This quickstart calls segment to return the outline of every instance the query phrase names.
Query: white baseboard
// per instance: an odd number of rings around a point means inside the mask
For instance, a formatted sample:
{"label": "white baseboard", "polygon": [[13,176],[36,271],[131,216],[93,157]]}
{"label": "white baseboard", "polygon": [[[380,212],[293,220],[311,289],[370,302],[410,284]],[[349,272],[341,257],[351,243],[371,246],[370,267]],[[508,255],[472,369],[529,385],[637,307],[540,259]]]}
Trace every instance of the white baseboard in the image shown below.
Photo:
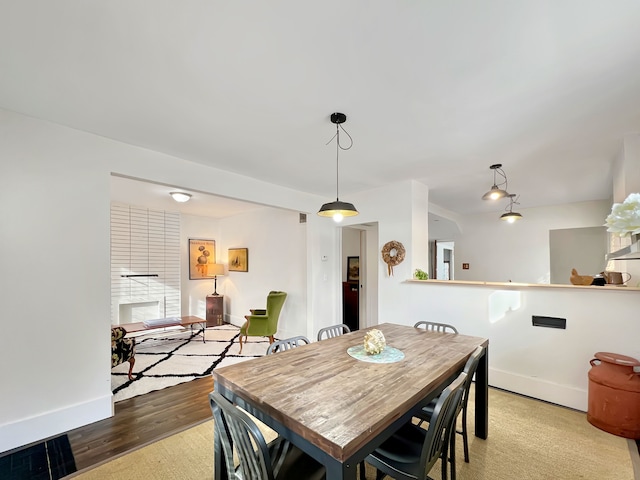
{"label": "white baseboard", "polygon": [[588,394],[586,390],[580,389],[575,387],[558,384],[532,377],[527,377],[510,372],[489,368],[489,384],[492,386],[538,399],[586,412],[588,403]]}
{"label": "white baseboard", "polygon": [[102,397],[54,411],[47,412],[42,414],[6,424],[0,426],[0,453],[47,439],[71,430],[109,417],[113,416],[112,394],[110,393]]}
{"label": "white baseboard", "polygon": [[243,317],[235,316],[227,314],[225,314],[225,321],[230,324],[236,326],[240,328],[243,326],[246,321],[247,320]]}

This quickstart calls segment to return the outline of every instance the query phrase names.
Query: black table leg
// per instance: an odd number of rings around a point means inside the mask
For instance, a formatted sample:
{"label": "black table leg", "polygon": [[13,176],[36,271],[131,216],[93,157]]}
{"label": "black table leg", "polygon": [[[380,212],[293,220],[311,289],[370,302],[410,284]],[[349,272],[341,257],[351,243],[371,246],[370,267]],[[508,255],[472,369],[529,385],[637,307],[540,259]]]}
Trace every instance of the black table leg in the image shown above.
{"label": "black table leg", "polygon": [[476,372],[475,391],[475,435],[480,438],[486,439],[488,435],[488,345],[487,345],[481,358]]}

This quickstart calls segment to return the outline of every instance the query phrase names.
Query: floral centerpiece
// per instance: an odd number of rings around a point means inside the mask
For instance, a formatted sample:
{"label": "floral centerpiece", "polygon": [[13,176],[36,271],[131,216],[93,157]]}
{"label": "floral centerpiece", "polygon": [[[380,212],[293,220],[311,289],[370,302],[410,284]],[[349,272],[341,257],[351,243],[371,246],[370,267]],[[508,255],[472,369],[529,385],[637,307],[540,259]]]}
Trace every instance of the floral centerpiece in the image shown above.
{"label": "floral centerpiece", "polygon": [[620,236],[635,235],[640,233],[640,193],[633,193],[626,198],[623,203],[615,203],[613,204],[611,213],[607,216],[605,225],[608,232],[616,233]]}

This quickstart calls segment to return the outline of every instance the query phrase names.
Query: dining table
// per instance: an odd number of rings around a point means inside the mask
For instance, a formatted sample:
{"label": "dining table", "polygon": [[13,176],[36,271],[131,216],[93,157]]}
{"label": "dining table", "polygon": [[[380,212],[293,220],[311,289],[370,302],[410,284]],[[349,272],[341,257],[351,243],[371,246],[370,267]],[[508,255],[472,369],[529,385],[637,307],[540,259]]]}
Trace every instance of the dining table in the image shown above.
{"label": "dining table", "polygon": [[[369,454],[440,393],[462,371],[469,356],[481,345],[485,348],[475,375],[475,435],[483,439],[488,436],[488,339],[461,334],[434,332],[412,326],[384,323],[336,337],[215,369],[213,373],[215,390],[246,411],[325,466],[328,480],[356,480],[356,466]],[[382,332],[387,344],[379,355],[369,355],[364,349],[364,335],[373,328]],[[214,435],[214,479],[221,480],[228,478],[218,431]]]}

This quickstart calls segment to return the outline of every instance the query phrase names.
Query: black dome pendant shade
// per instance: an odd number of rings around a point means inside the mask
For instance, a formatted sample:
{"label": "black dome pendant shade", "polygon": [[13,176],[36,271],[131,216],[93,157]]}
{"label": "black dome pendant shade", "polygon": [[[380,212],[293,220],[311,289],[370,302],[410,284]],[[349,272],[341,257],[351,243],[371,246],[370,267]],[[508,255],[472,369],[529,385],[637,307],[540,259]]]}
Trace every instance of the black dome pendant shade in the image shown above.
{"label": "black dome pendant shade", "polygon": [[501,215],[500,219],[509,223],[514,223],[514,222],[523,218],[521,214],[517,212],[513,212],[513,205],[519,203],[513,198],[517,196],[514,194],[508,194],[507,196],[509,199],[509,206],[504,210],[508,209],[507,213]]}
{"label": "black dome pendant shade", "polygon": [[343,217],[352,216],[358,215],[359,212],[356,210],[355,206],[351,203],[339,201],[337,198],[336,201],[323,204],[319,210],[318,215],[328,217],[333,217],[337,214],[341,214]]}

